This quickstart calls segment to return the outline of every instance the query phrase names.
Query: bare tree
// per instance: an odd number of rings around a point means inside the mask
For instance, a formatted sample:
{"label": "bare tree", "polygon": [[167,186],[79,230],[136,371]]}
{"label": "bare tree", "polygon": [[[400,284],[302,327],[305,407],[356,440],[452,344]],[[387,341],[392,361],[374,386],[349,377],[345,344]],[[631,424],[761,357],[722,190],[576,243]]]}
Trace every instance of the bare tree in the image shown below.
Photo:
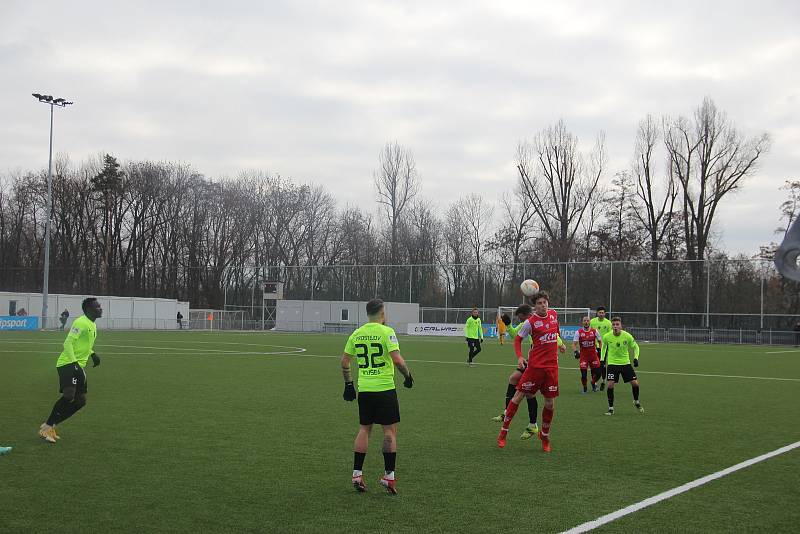
{"label": "bare tree", "polygon": [[650,254],[650,259],[657,260],[665,237],[669,231],[673,218],[675,204],[678,193],[678,189],[673,172],[667,172],[665,177],[660,180],[655,176],[655,170],[654,153],[661,136],[660,129],[653,117],[649,114],[644,120],[640,121],[636,136],[634,160],[632,165],[636,183],[636,195],[644,209],[635,209],[633,212],[649,236]]}
{"label": "bare tree", "polygon": [[598,238],[600,253],[594,256],[604,259],[627,261],[638,258],[642,240],[640,235],[636,213],[636,206],[631,204],[630,200],[634,186],[631,176],[627,171],[617,172],[612,182],[612,186],[604,198],[603,203],[606,219],[600,226],[596,234]]}
{"label": "bare tree", "polygon": [[[667,121],[665,129],[665,145],[669,154],[670,171],[680,185],[682,195],[683,222],[688,260],[705,260],[714,218],[723,199],[730,193],[738,190],[743,181],[754,174],[758,158],[769,149],[770,140],[767,134],[746,138],[710,99],[706,98],[694,113],[693,120],[681,117]],[[702,267],[693,261],[691,265],[693,294],[699,298],[701,285]]]}
{"label": "bare tree", "polygon": [[418,175],[413,154],[406,148],[395,142],[386,144],[379,156],[379,168],[374,174],[374,183],[377,194],[377,201],[383,208],[387,216],[391,234],[390,241],[391,256],[390,263],[395,266],[398,261],[398,254],[399,248],[397,236],[399,227],[404,213],[419,191]]}
{"label": "bare tree", "polygon": [[[533,238],[531,220],[534,215],[534,210],[521,186],[517,186],[512,192],[504,192],[500,199],[501,218],[499,222],[500,226],[495,232],[494,236],[486,245],[487,250],[493,252],[501,263],[511,262],[510,280],[517,281],[521,275],[520,263],[522,259],[523,251]],[[505,282],[505,271],[500,282],[501,288]]]}
{"label": "bare tree", "polygon": [[554,258],[560,261],[567,261],[572,251],[579,228],[588,207],[590,198],[596,190],[605,164],[604,137],[602,131],[597,137],[594,149],[586,155],[579,150],[577,137],[568,131],[562,120],[535,135],[533,143],[521,142],[517,150],[517,168],[523,188],[547,238],[552,244]]}
{"label": "bare tree", "polygon": [[781,224],[785,224],[785,226],[781,226],[776,229],[776,234],[782,234],[782,238],[785,238],[794,221],[800,217],[800,180],[795,180],[791,181],[787,180],[780,190],[786,190],[790,197],[780,205],[781,215]]}

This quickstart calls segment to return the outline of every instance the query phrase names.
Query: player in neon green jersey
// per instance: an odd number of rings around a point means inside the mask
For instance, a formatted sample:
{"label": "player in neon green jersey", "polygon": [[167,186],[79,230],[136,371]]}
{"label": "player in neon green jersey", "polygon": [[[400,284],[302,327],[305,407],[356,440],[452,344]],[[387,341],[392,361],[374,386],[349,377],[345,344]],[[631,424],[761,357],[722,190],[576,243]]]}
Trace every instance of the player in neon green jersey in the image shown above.
{"label": "player in neon green jersey", "polygon": [[[639,364],[640,349],[632,335],[622,329],[622,320],[616,316],[612,320],[612,331],[604,335],[602,339],[603,352],[606,360],[608,385],[607,394],[609,408],[605,415],[614,415],[614,393],[615,385],[621,378],[626,383],[631,383],[635,408],[641,413],[645,412],[639,400],[639,384],[634,370]],[[633,365],[631,365],[630,353],[633,353]]]}
{"label": "player in neon green jersey", "polygon": [[[599,306],[596,310],[596,316],[590,320],[590,328],[597,330],[601,337],[612,331],[612,325],[610,320],[606,317],[607,312],[604,306]],[[606,384],[606,370],[604,361],[600,354],[600,343],[598,342],[597,346],[598,356],[601,361],[601,366],[599,370],[601,379],[600,391],[604,391]]]}
{"label": "player in neon green jersey", "polygon": [[63,344],[63,349],[56,364],[62,396],[55,404],[47,421],[40,426],[39,434],[46,442],[55,443],[59,438],[55,428],[57,424],[72,416],[86,404],[87,382],[84,368],[91,357],[94,368],[100,364],[100,358],[95,354],[93,349],[97,333],[95,321],[102,316],[102,308],[97,298],[88,298],[83,300],[82,307],[84,314],[75,320]]}
{"label": "player in neon green jersey", "polygon": [[[343,397],[346,402],[358,399],[360,427],[354,442],[354,464],[352,482],[355,489],[360,492],[366,491],[362,469],[373,424],[382,424],[384,437],[383,446],[385,473],[379,482],[391,494],[396,494],[395,476],[397,424],[400,420],[399,407],[394,380],[395,366],[404,377],[404,386],[410,389],[413,385],[413,379],[399,350],[399,345],[394,329],[385,326],[384,302],[374,298],[365,305],[369,321],[353,332],[347,341],[341,361],[341,365],[345,386]],[[356,357],[358,365],[358,395],[353,382],[350,367],[350,357]]]}
{"label": "player in neon green jersey", "polygon": [[472,367],[474,358],[481,352],[481,344],[484,338],[481,320],[479,315],[480,313],[476,307],[473,307],[470,317],[467,318],[464,329],[466,340],[469,350],[467,362],[468,366]]}

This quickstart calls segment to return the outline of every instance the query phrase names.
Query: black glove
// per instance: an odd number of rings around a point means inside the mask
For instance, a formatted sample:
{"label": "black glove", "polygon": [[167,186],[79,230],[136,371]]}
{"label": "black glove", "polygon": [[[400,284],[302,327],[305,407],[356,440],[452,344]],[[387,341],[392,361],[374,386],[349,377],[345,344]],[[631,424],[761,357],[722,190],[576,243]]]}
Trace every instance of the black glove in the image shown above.
{"label": "black glove", "polygon": [[356,391],[353,382],[345,382],[345,388],[343,394],[343,399],[346,401],[351,402],[355,400],[357,395],[356,396]]}
{"label": "black glove", "polygon": [[407,388],[411,388],[413,387],[413,383],[414,381],[412,375],[409,374],[404,380],[403,385]]}
{"label": "black glove", "polygon": [[575,359],[579,359],[580,354],[578,350],[574,350],[574,352],[573,354]]}
{"label": "black glove", "polygon": [[638,367],[639,364],[638,359],[634,359],[633,361],[633,365],[634,367]]}
{"label": "black glove", "polygon": [[100,365],[100,360],[99,356],[95,353],[93,352],[90,356],[92,360],[93,364],[93,367],[96,367]]}

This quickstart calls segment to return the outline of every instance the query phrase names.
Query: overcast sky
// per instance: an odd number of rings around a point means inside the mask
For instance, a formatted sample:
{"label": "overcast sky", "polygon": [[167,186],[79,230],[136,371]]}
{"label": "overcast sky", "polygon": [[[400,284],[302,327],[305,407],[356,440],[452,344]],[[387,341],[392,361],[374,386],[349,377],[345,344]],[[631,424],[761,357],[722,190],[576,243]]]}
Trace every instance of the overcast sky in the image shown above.
{"label": "overcast sky", "polygon": [[609,180],[614,172],[629,169],[637,122],[647,114],[689,115],[708,95],[748,136],[768,132],[774,142],[753,179],[717,215],[718,244],[734,252],[752,253],[773,238],[783,194],[778,189],[786,179],[800,179],[800,1],[690,2],[378,1],[249,1],[205,2],[96,1],[62,2],[1,0],[0,17],[0,172],[47,166],[48,110],[29,95],[38,92],[74,99],[74,107],[56,112],[55,148],[76,161],[103,151],[127,159],[175,160],[189,163],[214,179],[255,168],[327,186],[340,201],[374,210],[373,174],[382,145],[395,140],[413,151],[421,178],[422,194],[442,206],[464,193],[475,192],[492,201],[515,183],[514,153],[517,143],[561,118],[588,149],[601,129],[606,132]]}

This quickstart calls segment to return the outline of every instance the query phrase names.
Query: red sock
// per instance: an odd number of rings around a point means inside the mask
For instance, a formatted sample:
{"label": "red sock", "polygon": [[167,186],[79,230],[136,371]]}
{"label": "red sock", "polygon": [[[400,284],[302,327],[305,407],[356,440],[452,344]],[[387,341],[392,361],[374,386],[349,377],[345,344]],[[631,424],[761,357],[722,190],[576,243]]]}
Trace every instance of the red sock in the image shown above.
{"label": "red sock", "polygon": [[542,436],[549,436],[551,422],[553,418],[554,414],[554,410],[544,407],[542,411]]}
{"label": "red sock", "polygon": [[505,411],[505,415],[502,427],[503,431],[508,431],[511,421],[516,413],[519,406],[519,404],[516,404],[513,400],[508,403]]}

